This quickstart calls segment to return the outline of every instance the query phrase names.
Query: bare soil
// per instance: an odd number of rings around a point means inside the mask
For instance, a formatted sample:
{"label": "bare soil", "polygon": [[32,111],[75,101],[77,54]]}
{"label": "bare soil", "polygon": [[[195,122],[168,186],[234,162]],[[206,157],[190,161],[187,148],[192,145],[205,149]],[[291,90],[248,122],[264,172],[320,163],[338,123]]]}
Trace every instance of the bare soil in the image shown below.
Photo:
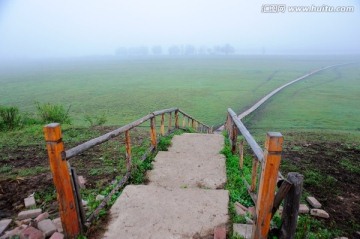
{"label": "bare soil", "polygon": [[306,141],[294,142],[289,143],[285,146],[281,172],[286,173],[292,171],[301,172],[304,176],[304,187],[305,191],[303,194],[309,194],[315,196],[320,202],[325,210],[330,214],[330,218],[322,220],[328,228],[339,229],[347,234],[351,238],[357,238],[356,231],[360,231],[360,153],[359,146],[355,143],[351,144],[347,144],[331,141]]}
{"label": "bare soil", "polygon": [[[18,213],[24,209],[23,199],[35,192],[37,206],[49,212],[51,217],[58,217],[58,206],[56,200],[56,193],[53,185],[52,176],[49,168],[47,154],[45,147],[45,142],[32,142],[28,146],[16,147],[3,147],[0,153],[3,159],[6,155],[7,161],[0,160],[0,167],[6,165],[18,170],[29,170],[40,166],[45,168],[42,173],[33,173],[32,175],[22,177],[4,174],[0,175],[0,219],[5,218],[15,218]],[[122,174],[122,171],[108,170],[100,170],[104,168],[104,157],[109,158],[108,167],[112,167],[111,159],[114,159],[113,164],[118,166],[120,160],[124,160],[124,156],[119,147],[123,147],[124,137],[120,136],[101,146],[97,146],[78,156],[70,160],[71,166],[75,167],[78,175],[83,175],[87,180],[86,186],[90,189],[109,185],[112,180],[117,176]],[[145,130],[132,129],[131,139],[133,145],[140,145],[147,136]],[[117,127],[94,127],[87,129],[81,129],[94,131],[98,135],[106,133]],[[70,143],[64,142],[67,149],[72,147],[82,142],[76,142]],[[100,169],[99,172],[93,170]]]}

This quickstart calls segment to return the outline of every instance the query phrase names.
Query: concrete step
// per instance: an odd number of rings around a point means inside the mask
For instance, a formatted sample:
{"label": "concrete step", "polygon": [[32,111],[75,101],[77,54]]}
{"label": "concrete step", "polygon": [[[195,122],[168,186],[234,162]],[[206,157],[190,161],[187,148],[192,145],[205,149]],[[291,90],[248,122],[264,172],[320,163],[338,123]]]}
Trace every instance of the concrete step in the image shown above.
{"label": "concrete step", "polygon": [[110,216],[111,217],[107,232],[105,233],[104,238],[113,239],[121,238],[144,239],[149,238],[153,239],[174,238],[201,238],[213,235],[215,227],[225,225],[228,221],[228,191],[224,190],[182,189],[176,188],[172,189],[148,185],[129,185],[124,190],[121,195],[111,209]]}

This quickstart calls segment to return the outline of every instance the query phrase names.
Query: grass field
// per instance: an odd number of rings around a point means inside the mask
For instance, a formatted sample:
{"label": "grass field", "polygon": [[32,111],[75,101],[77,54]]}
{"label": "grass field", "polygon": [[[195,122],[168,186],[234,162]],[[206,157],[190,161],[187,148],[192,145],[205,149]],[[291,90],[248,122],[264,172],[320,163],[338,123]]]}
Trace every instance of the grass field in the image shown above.
{"label": "grass field", "polygon": [[[44,102],[59,103],[71,107],[71,115],[76,125],[84,124],[85,115],[93,116],[106,114],[108,125],[114,125],[125,124],[155,110],[172,107],[179,107],[190,114],[210,125],[216,125],[223,122],[226,114],[226,109],[230,107],[239,112],[273,89],[314,69],[327,65],[344,62],[354,61],[354,59],[342,57],[272,56],[245,56],[241,57],[232,57],[194,58],[190,59],[176,58],[142,59],[123,60],[114,58],[98,59],[55,60],[33,62],[15,66],[10,64],[3,64],[0,68],[0,96],[0,105],[14,105],[27,112],[35,112],[35,101]],[[326,88],[333,87],[333,84],[347,84],[343,87],[334,92],[339,95],[356,93],[355,89],[349,93],[348,85],[356,83],[356,79],[349,81],[345,78],[352,75],[343,73],[340,80],[322,86]],[[334,81],[334,73],[330,71],[320,75],[325,83],[327,75]],[[298,87],[312,85],[311,79],[307,81],[311,83],[300,83]],[[359,73],[353,70],[354,76]],[[296,94],[304,94],[303,90]],[[328,100],[323,97],[324,103]]]}
{"label": "grass field", "polygon": [[330,130],[360,132],[360,109],[359,105],[360,99],[360,64],[352,64],[354,65],[342,66],[324,71],[317,74],[293,85],[281,92],[264,105],[247,119],[248,125],[254,130],[260,129],[265,130],[292,130],[303,129],[312,130]]}

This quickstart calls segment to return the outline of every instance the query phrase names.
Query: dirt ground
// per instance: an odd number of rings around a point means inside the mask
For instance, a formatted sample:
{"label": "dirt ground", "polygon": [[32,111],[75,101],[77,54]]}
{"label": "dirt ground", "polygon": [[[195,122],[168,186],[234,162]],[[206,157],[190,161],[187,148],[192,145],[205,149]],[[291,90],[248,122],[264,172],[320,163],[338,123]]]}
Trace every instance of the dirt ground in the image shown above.
{"label": "dirt ground", "polygon": [[304,141],[302,142],[293,142],[285,146],[282,165],[282,172],[285,173],[292,171],[296,171],[304,175],[304,195],[309,194],[315,196],[323,206],[323,209],[329,213],[330,218],[322,220],[328,228],[335,228],[347,233],[350,238],[358,238],[354,233],[360,230],[360,154],[359,145],[353,144],[346,144],[338,142],[320,142]]}
{"label": "dirt ground", "polygon": [[[40,166],[44,168],[41,173],[34,173],[29,176],[19,177],[9,176],[5,174],[0,175],[0,219],[5,218],[14,218],[20,211],[24,210],[23,199],[35,192],[37,206],[49,212],[51,217],[58,217],[58,208],[56,200],[56,193],[53,185],[52,176],[48,164],[47,153],[45,149],[45,142],[32,142],[32,145],[27,146],[23,146],[19,148],[6,147],[1,150],[0,155],[9,158],[6,162],[0,161],[0,167],[5,165],[18,169],[25,170]],[[97,146],[78,156],[70,160],[71,166],[75,167],[78,175],[83,175],[86,179],[86,184],[87,188],[91,189],[109,185],[112,180],[117,176],[122,174],[123,172],[119,170],[106,170],[112,168],[119,167],[124,159],[124,154],[120,152],[120,148],[124,147],[124,136],[119,136],[104,145]],[[133,145],[137,145],[142,142],[147,136],[147,131],[134,129],[131,136]],[[95,127],[87,130],[94,130],[99,136],[116,128],[114,127]],[[77,145],[77,143],[65,143],[67,149]],[[108,158],[107,162],[104,158]]]}

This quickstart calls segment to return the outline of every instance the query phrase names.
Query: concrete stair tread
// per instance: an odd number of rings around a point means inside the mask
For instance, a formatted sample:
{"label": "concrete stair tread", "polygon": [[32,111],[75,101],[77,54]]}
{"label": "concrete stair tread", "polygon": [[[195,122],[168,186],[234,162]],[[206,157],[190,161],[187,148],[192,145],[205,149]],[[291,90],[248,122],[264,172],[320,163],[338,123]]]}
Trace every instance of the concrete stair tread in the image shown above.
{"label": "concrete stair tread", "polygon": [[204,237],[212,234],[215,227],[223,225],[228,222],[228,191],[224,190],[182,189],[167,189],[162,187],[147,185],[129,185],[124,190],[121,195],[111,209],[111,220],[104,238],[160,238],[192,238],[196,236]]}

